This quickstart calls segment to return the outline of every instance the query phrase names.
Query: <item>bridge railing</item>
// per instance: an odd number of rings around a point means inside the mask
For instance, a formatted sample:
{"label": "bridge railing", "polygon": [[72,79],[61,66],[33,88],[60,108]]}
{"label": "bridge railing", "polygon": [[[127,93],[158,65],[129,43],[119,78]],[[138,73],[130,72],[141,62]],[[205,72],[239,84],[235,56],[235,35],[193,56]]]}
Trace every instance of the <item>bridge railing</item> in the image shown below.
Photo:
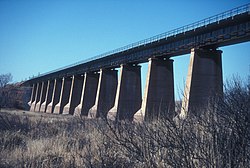
{"label": "bridge railing", "polygon": [[198,28],[206,26],[212,23],[218,23],[222,20],[230,18],[232,18],[237,15],[249,12],[250,14],[250,3],[245,5],[244,5],[227,11],[207,18],[178,28],[172,30],[164,33],[159,34],[155,36],[139,41],[111,51],[89,58],[79,62],[62,67],[34,77],[30,78],[31,79],[38,77],[44,76],[48,74],[56,72],[62,70],[72,67],[98,59],[111,55],[125,51],[134,48],[152,43],[158,41],[162,39],[166,39],[170,37],[190,31],[193,31]]}

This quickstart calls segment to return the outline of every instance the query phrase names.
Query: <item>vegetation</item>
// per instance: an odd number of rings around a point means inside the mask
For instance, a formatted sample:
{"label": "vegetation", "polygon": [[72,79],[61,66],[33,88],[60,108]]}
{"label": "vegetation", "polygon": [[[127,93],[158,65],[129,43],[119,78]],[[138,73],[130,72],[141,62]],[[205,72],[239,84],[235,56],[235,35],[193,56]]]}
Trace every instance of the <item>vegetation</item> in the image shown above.
{"label": "vegetation", "polygon": [[0,74],[0,109],[3,108],[9,108],[26,109],[26,110],[29,108],[27,104],[28,100],[29,102],[30,92],[31,92],[29,87],[25,87],[20,85],[23,83],[16,83],[10,84],[10,83],[12,80],[12,76],[9,72],[8,74]]}
{"label": "vegetation", "polygon": [[12,75],[9,73],[5,74],[0,74],[0,88],[4,87],[5,86],[10,82],[12,81]]}
{"label": "vegetation", "polygon": [[248,167],[250,164],[250,83],[244,84],[238,80],[236,80],[225,87],[225,94],[223,99],[212,100],[209,106],[200,111],[200,115],[192,115],[191,112],[185,120],[179,120],[165,119],[148,123],[134,123],[123,121],[119,123],[113,123],[109,121],[78,118],[72,116],[40,115],[33,115],[6,113],[0,113],[0,167],[110,167],[218,167]]}

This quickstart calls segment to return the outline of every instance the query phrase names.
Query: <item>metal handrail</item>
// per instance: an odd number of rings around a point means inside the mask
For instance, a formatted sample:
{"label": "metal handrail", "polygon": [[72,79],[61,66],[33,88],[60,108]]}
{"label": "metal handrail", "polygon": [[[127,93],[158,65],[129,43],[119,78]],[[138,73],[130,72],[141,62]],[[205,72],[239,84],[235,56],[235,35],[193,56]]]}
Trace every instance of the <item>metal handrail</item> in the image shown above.
{"label": "metal handrail", "polygon": [[187,25],[171,30],[143,40],[118,48],[90,58],[69,65],[50,71],[46,73],[40,74],[38,76],[30,78],[31,79],[39,77],[65,69],[79,65],[85,63],[98,59],[111,55],[125,51],[134,48],[154,42],[158,41],[162,39],[166,39],[172,36],[176,36],[178,34],[184,33],[190,31],[192,31],[198,28],[209,25],[209,24],[219,22],[222,20],[230,18],[243,13],[250,12],[250,3],[245,5],[244,5],[224,12],[207,18]]}

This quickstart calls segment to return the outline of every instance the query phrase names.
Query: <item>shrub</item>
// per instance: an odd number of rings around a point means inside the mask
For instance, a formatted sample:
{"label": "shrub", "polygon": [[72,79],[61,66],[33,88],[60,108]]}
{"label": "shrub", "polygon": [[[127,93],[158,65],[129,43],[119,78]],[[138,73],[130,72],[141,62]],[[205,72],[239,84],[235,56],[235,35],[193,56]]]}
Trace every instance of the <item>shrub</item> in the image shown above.
{"label": "shrub", "polygon": [[248,167],[250,163],[250,85],[237,80],[225,86],[225,94],[223,98],[218,98],[211,100],[209,106],[203,108],[198,115],[189,115],[186,119],[176,122],[169,118],[162,119],[149,123],[145,122],[141,123],[134,123],[123,121],[116,123],[106,120],[77,118],[58,115],[59,116],[51,115],[37,117],[37,115],[33,116],[12,115],[4,113],[0,113],[0,151],[0,167]]}

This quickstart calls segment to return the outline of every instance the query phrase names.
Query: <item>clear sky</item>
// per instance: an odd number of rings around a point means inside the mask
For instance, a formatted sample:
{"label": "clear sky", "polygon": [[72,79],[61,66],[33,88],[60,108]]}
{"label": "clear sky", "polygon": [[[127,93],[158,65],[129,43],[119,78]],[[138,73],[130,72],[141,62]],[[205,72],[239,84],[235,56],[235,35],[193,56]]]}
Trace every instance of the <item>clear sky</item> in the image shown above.
{"label": "clear sky", "polygon": [[[0,0],[0,74],[12,72],[13,78],[13,82],[17,82],[27,79],[31,76],[46,72],[80,61],[129,44],[185,25],[242,5],[249,3],[249,0],[211,0],[207,1],[197,0],[177,0],[173,1],[167,0]],[[246,78],[250,70],[250,42],[219,48],[223,50],[223,70],[224,80],[233,75],[237,74],[244,78]],[[174,68],[175,86],[176,90],[182,90],[186,77],[189,60],[189,55],[183,55],[185,56],[175,57]],[[143,84],[145,80],[145,76],[147,69],[147,64],[143,64],[142,70]]]}

